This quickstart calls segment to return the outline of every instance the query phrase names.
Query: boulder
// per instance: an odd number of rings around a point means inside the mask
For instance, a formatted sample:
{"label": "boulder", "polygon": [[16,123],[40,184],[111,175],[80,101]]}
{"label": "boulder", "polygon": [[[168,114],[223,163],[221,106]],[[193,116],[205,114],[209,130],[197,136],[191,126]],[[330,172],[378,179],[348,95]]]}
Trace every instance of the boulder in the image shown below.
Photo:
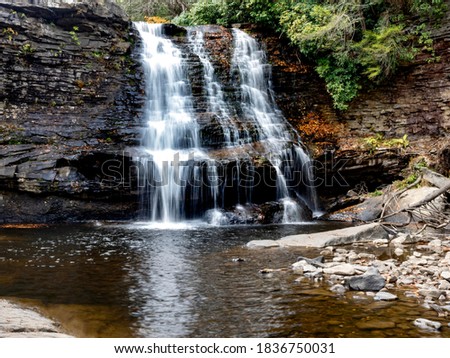
{"label": "boulder", "polygon": [[381,276],[377,270],[371,267],[370,269],[363,274],[364,275],[352,277],[347,280],[347,284],[350,289],[360,291],[380,291],[385,286],[386,282],[383,276]]}
{"label": "boulder", "polygon": [[347,289],[343,285],[339,284],[335,284],[330,288],[330,292],[331,291],[338,294],[343,294],[345,293]]}
{"label": "boulder", "polygon": [[[269,242],[270,246],[291,247],[313,247],[320,248],[329,246],[350,244],[356,242],[372,242],[377,239],[388,239],[388,233],[378,224],[374,223],[353,227],[317,233],[293,235],[285,237],[273,242]],[[256,240],[247,243],[247,247],[253,247],[257,245]]]}

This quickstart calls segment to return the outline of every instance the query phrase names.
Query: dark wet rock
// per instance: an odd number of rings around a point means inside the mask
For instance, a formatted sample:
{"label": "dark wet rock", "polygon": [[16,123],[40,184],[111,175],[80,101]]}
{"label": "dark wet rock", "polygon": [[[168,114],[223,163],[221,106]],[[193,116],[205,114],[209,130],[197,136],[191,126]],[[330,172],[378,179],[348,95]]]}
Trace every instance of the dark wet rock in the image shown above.
{"label": "dark wet rock", "polygon": [[328,219],[333,220],[335,219],[341,221],[368,222],[372,221],[378,218],[382,211],[383,199],[382,195],[377,197],[365,198],[358,197],[357,205],[349,206],[351,205],[345,205],[346,210],[341,210],[335,213],[336,207],[333,206],[328,209],[331,213],[325,216]]}
{"label": "dark wet rock", "polygon": [[111,1],[97,1],[69,4],[62,2],[22,1],[0,2],[0,30],[10,29],[10,38],[2,37],[2,55],[0,59],[0,77],[2,81],[0,88],[0,193],[3,199],[0,208],[0,222],[35,221],[66,221],[108,218],[108,210],[112,218],[128,219],[137,215],[136,194],[136,175],[133,171],[132,157],[125,149],[138,143],[139,132],[143,101],[142,76],[138,59],[138,45],[136,34],[123,11]]}
{"label": "dark wet rock", "polygon": [[166,36],[175,37],[181,36],[185,36],[187,35],[187,31],[185,28],[172,24],[168,23],[170,24],[163,24],[162,27],[162,31]]}
{"label": "dark wet rock", "polygon": [[385,286],[386,282],[385,278],[379,274],[378,270],[372,268],[367,270],[363,275],[359,276],[352,277],[347,280],[347,284],[350,289],[360,291],[380,291]]}

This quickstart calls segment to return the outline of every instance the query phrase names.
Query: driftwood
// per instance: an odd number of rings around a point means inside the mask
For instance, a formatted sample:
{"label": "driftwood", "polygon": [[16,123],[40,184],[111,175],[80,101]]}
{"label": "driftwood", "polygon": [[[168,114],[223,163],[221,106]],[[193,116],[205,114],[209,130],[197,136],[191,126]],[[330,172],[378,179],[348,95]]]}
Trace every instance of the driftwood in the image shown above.
{"label": "driftwood", "polygon": [[[397,231],[395,228],[406,226],[410,224],[414,218],[416,222],[420,222],[424,224],[419,233],[429,227],[437,229],[450,225],[450,212],[437,207],[435,200],[439,197],[450,191],[450,179],[429,170],[425,169],[420,177],[416,181],[405,188],[389,197],[384,204],[383,210],[380,216],[376,221],[381,223],[384,226],[390,226],[393,231]],[[415,186],[423,179],[439,188],[421,200],[412,204],[407,207],[386,215],[386,211],[392,202],[398,200],[403,193]],[[387,219],[402,213],[408,214],[408,218],[405,222],[396,223],[385,221]]]}

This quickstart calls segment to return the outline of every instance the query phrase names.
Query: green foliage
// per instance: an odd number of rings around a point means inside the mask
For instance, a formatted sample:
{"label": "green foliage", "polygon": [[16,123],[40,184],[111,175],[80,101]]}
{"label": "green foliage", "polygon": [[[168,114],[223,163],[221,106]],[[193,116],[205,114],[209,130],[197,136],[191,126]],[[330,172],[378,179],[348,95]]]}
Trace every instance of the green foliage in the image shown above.
{"label": "green foliage", "polygon": [[327,4],[322,4],[311,2],[299,2],[292,7],[281,14],[280,23],[287,35],[300,49],[305,55],[315,55],[319,53],[336,49],[345,50],[349,40],[352,38],[355,30],[355,19],[340,8]]}
{"label": "green foliage", "polygon": [[376,190],[373,192],[366,194],[370,197],[378,197],[383,195],[383,191],[376,189],[378,190]]}
{"label": "green foliage", "polygon": [[432,20],[442,18],[445,14],[448,9],[448,7],[445,0],[412,0],[411,11],[424,19]]}
{"label": "green foliage", "polygon": [[412,172],[414,173],[409,174],[405,179],[394,182],[394,186],[398,189],[403,189],[412,184],[419,178],[418,174],[416,172]]}
{"label": "green foliage", "polygon": [[80,41],[77,33],[79,29],[77,26],[73,26],[72,31],[69,32],[69,33],[71,36],[72,42],[77,45],[80,46]]}
{"label": "green foliage", "polygon": [[31,44],[27,42],[28,43],[24,43],[21,47],[19,53],[22,56],[31,56],[36,50]]}
{"label": "green foliage", "polygon": [[403,135],[403,137],[399,138],[386,139],[381,133],[378,133],[374,136],[368,137],[363,139],[365,145],[371,154],[372,153],[380,148],[400,148],[405,149],[410,145],[407,134]]}
{"label": "green foliage", "polygon": [[220,25],[229,26],[234,23],[250,22],[270,27],[276,29],[279,25],[279,19],[282,10],[286,9],[286,4],[292,2],[288,0],[271,1],[267,0],[245,0],[241,1],[233,0],[198,0],[190,7],[188,11],[185,11],[172,21],[179,25],[219,24]]}
{"label": "green foliage", "polygon": [[9,42],[12,42],[13,38],[18,35],[18,32],[13,29],[10,27],[6,28],[5,27],[2,31],[2,35],[7,37]]}
{"label": "green foliage", "polygon": [[395,72],[400,63],[406,63],[412,61],[416,54],[416,50],[412,46],[407,46],[409,38],[409,36],[405,34],[401,25],[392,25],[383,27],[372,30],[368,30],[364,32],[362,40],[353,46],[358,55],[358,60],[363,69],[363,73],[368,79],[376,81],[387,78]]}
{"label": "green foliage", "polygon": [[319,75],[325,80],[327,89],[333,99],[335,107],[344,111],[351,100],[357,96],[360,89],[389,79],[401,65],[412,62],[420,50],[431,54],[429,61],[437,61],[429,29],[431,24],[435,24],[443,17],[447,10],[446,0],[265,0],[121,0],[115,0],[125,7],[133,19],[141,19],[145,16],[160,16],[173,19],[174,24],[183,25],[217,24],[227,26],[236,23],[250,22],[268,27],[289,38],[306,58],[317,64],[316,69]]}
{"label": "green foliage", "polygon": [[190,12],[185,12],[178,17],[174,19],[174,22],[180,25],[188,26],[191,25],[198,25],[213,24],[228,25],[227,9],[226,2],[222,0],[200,0],[191,7]]}
{"label": "green foliage", "polygon": [[428,168],[428,165],[425,159],[426,158],[421,157],[420,159],[415,162],[412,166],[413,169],[419,171],[421,171],[423,169]]}
{"label": "green foliage", "polygon": [[395,138],[387,140],[384,141],[384,145],[388,147],[393,147],[405,149],[409,146],[410,143],[408,139],[408,135],[406,134],[402,136],[404,137],[399,138]]}
{"label": "green foliage", "polygon": [[337,60],[331,56],[330,57],[319,58],[316,70],[321,78],[322,77],[325,81],[327,89],[333,99],[335,107],[340,110],[345,110],[348,108],[348,104],[352,99],[356,97],[360,88],[358,69],[355,63],[349,58],[342,58]]}

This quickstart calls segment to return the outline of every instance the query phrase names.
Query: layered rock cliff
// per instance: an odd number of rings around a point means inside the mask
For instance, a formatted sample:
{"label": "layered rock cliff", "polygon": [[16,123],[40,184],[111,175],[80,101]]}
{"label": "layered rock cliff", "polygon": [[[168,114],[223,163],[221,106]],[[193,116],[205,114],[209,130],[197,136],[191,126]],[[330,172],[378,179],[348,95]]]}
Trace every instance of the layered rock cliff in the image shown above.
{"label": "layered rock cliff", "polygon": [[[81,0],[69,5],[58,1],[0,1],[0,41],[2,52],[0,71],[0,222],[25,221],[60,221],[94,219],[129,219],[138,216],[139,202],[136,176],[139,170],[133,151],[139,144],[145,96],[142,71],[139,61],[139,39],[131,24],[120,9],[108,1],[95,1],[87,5]],[[347,112],[336,111],[321,79],[315,74],[313,66],[300,57],[293,48],[277,36],[246,28],[265,45],[272,68],[272,82],[277,103],[286,117],[299,132],[316,161],[319,189],[324,202],[358,186],[372,190],[399,177],[412,158],[419,155],[425,156],[429,164],[447,173],[450,168],[450,107],[449,49],[450,28],[444,25],[435,35],[437,62],[424,57],[400,71],[389,83],[364,91],[351,105]],[[201,63],[193,52],[185,30],[168,25],[166,32],[185,53],[203,147],[208,149],[211,157],[222,162],[225,176],[231,175],[238,158],[247,156],[257,145],[241,148],[241,152],[224,148],[223,135],[216,118],[207,111]],[[230,70],[233,44],[231,30],[215,26],[201,28],[205,35],[205,43],[228,101],[239,101],[238,80]],[[363,139],[378,134],[397,139],[407,133],[410,144],[408,148],[367,148]],[[256,151],[253,155],[253,166],[263,175],[272,175],[268,161]],[[273,199],[276,195],[273,189],[262,187],[255,191],[255,201],[261,202]],[[231,112],[237,122],[245,121],[241,113]],[[226,197],[231,200],[236,193],[230,193]]]}
{"label": "layered rock cliff", "polygon": [[120,154],[125,147],[136,144],[143,100],[142,79],[138,62],[135,57],[134,46],[137,37],[124,13],[116,6],[108,2],[69,5],[55,1],[0,1],[0,40],[2,51],[0,65],[0,221],[32,221],[77,220],[93,218],[126,218],[135,213],[138,200],[131,188],[108,185],[108,177],[101,171],[104,161],[118,159],[120,163],[130,161],[130,156]]}

